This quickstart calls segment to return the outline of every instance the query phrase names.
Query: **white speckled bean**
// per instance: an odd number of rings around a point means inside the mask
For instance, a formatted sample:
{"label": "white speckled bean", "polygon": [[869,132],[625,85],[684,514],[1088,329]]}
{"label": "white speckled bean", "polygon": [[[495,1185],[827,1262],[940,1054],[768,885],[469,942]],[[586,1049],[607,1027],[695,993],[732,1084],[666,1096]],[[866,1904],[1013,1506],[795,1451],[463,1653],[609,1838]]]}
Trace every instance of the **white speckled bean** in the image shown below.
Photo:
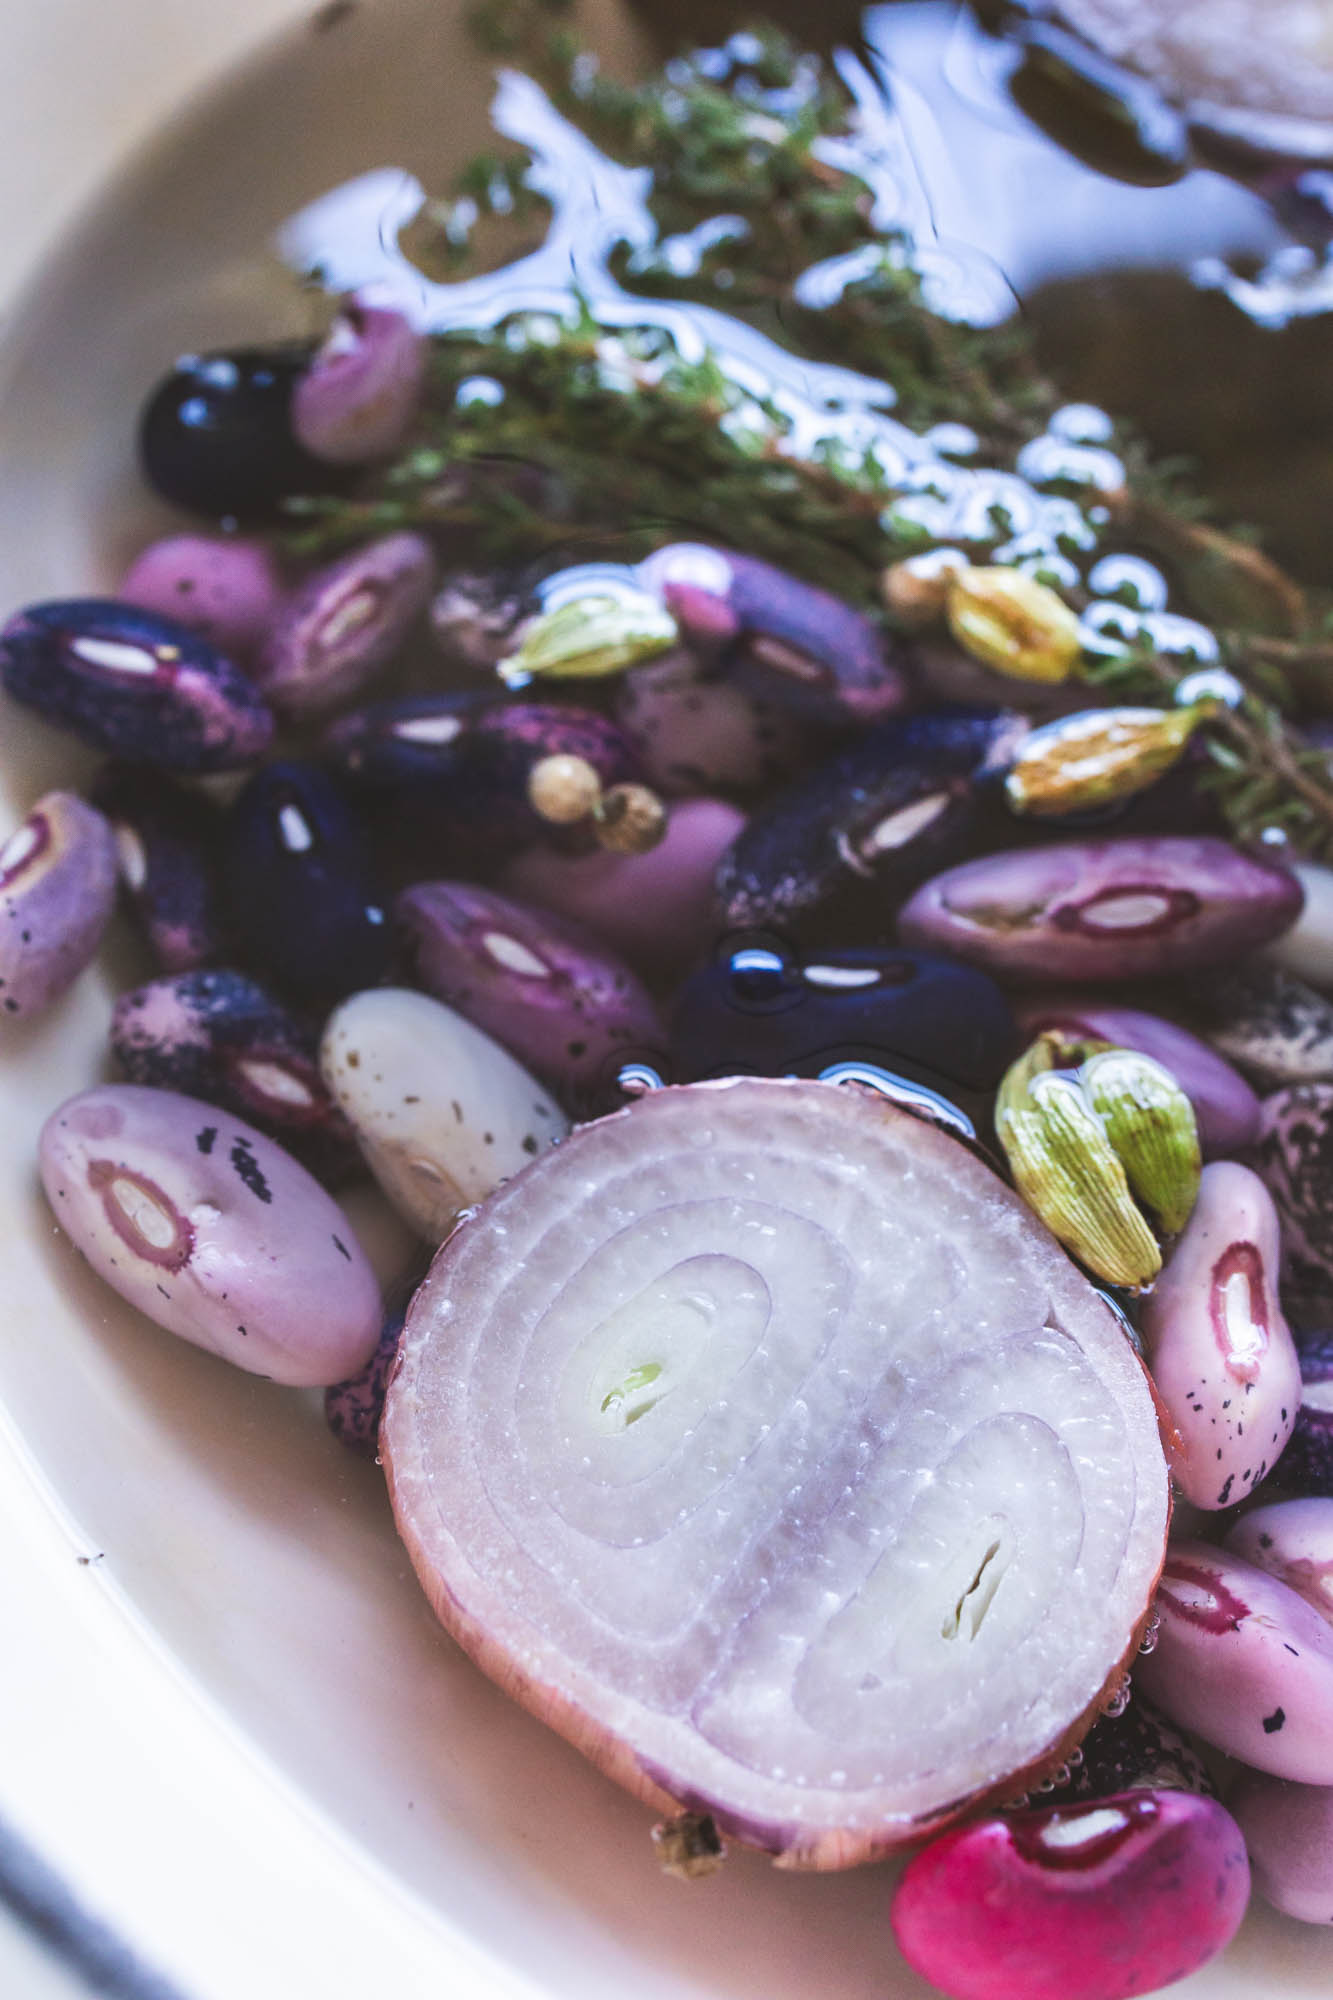
{"label": "white speckled bean", "polygon": [[1333,1785],[1333,1630],[1295,1591],[1236,1555],[1202,1542],[1183,1541],[1169,1549],[1155,1605],[1160,1619],[1155,1650],[1136,1666],[1135,1681],[1169,1719],[1253,1767],[1308,1784]]}
{"label": "white speckled bean", "polygon": [[19,828],[0,847],[0,1019],[39,1012],[68,987],[95,954],[116,899],[117,857],[113,831],[104,816],[71,792],[50,792],[40,799]]}
{"label": "white speckled bean", "polygon": [[1326,992],[1333,992],[1333,868],[1303,862],[1293,870],[1304,891],[1304,907],[1294,925],[1264,953],[1267,958],[1298,978]]}
{"label": "white speckled bean", "polygon": [[70,1099],[49,1118],[40,1141],[42,1183],[57,1220],[99,1276],[160,1326],[248,1370],[287,1384],[320,1387],[347,1377],[364,1363],[380,1335],[381,1304],[378,1284],[342,1210],[295,1160],[256,1129],[209,1104],[173,1092],[132,1085],[106,1085]]}
{"label": "white speckled bean", "polygon": [[1301,1365],[1278,1299],[1279,1223],[1273,1203],[1260,1179],[1245,1166],[1218,1161],[1204,1168],[1195,1209],[1143,1311],[1143,1330],[1151,1374],[1186,1449],[1175,1474],[1187,1498],[1199,1507],[1215,1511],[1243,1499],[1275,1463],[1291,1434],[1301,1402]]}
{"label": "white speckled bean", "polygon": [[1277,1909],[1303,1922],[1333,1924],[1333,1787],[1293,1783],[1261,1772],[1247,1771],[1241,1777],[1227,1803],[1243,1834],[1249,1853],[1254,1887]]}
{"label": "white speckled bean", "polygon": [[406,989],[378,988],[352,996],[335,1011],[326,1027],[320,1065],[332,1093],[355,1130],[368,1163],[392,1203],[427,1242],[440,1242],[461,1210],[479,1201],[569,1128],[548,1092],[495,1041],[443,1003]]}
{"label": "white speckled bean", "polygon": [[1299,1593],[1328,1622],[1333,1625],[1333,1497],[1310,1497],[1278,1502],[1253,1509],[1234,1524],[1225,1538],[1226,1548],[1263,1569]]}

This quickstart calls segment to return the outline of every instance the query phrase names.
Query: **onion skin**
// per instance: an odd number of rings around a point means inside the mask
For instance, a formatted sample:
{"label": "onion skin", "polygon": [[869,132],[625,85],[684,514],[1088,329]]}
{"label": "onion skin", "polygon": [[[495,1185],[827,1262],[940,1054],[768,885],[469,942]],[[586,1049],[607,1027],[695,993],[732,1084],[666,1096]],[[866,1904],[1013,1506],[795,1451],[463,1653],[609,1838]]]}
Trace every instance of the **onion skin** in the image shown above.
{"label": "onion skin", "polygon": [[[911,1843],[992,1797],[1009,1797],[1064,1760],[1097,1716],[1109,1692],[1119,1687],[1142,1631],[1163,1553],[1169,1498],[1150,1387],[1139,1363],[1104,1306],[1027,1210],[971,1155],[931,1128],[860,1091],[789,1079],[738,1079],[655,1092],[632,1108],[572,1133],[556,1154],[523,1170],[456,1230],[438,1256],[411,1309],[389,1390],[379,1446],[400,1531],[437,1615],[476,1663],[511,1695],[566,1737],[608,1775],[664,1816],[685,1808],[710,1813],[725,1836],[770,1853],[781,1867],[826,1870],[859,1864]],[[602,1533],[590,1549],[586,1530],[574,1530],[587,1576],[566,1575],[555,1605],[564,1623],[548,1631],[542,1588],[530,1602],[523,1594],[539,1548],[547,1560],[549,1522],[576,1509],[588,1493],[607,1515],[607,1486],[581,1487],[573,1455],[580,1438],[559,1440],[570,1455],[549,1467],[526,1457],[527,1423],[542,1446],[552,1444],[543,1395],[548,1385],[562,1412],[584,1407],[568,1400],[569,1370],[559,1358],[561,1312],[595,1360],[606,1353],[592,1338],[608,1323],[584,1254],[588,1241],[577,1206],[580,1196],[604,1222],[591,1253],[599,1256],[610,1233],[632,1274],[640,1269],[634,1232],[644,1214],[653,1228],[669,1231],[673,1197],[665,1192],[635,1208],[635,1172],[654,1184],[671,1181],[673,1166],[694,1199],[710,1172],[731,1182],[749,1157],[778,1161],[784,1173],[797,1150],[802,1172],[810,1145],[822,1164],[841,1163],[840,1142],[847,1141],[847,1185],[860,1189],[855,1168],[863,1145],[872,1156],[882,1145],[929,1177],[967,1191],[956,1199],[983,1232],[996,1229],[1021,1267],[1015,1298],[1028,1299],[1027,1281],[1045,1288],[1047,1320],[1034,1335],[1053,1373],[1039,1376],[1038,1404],[1059,1379],[1062,1397],[1076,1378],[1091,1410],[1115,1408],[1114,1470],[1093,1451],[1099,1497],[1123,1476],[1125,1487],[1112,1531],[1080,1497],[1068,1501],[1080,1520],[1074,1609],[1050,1584],[1048,1595],[1059,1602],[1060,1628],[1046,1625],[1046,1643],[1057,1655],[1042,1664],[1062,1677],[1059,1714],[1037,1674],[1020,1688],[1013,1715],[982,1717],[992,1734],[1002,1729],[1006,1754],[955,1749],[956,1716],[943,1697],[933,1716],[943,1748],[926,1752],[927,1775],[920,1777],[919,1731],[902,1751],[912,1765],[903,1781],[859,1774],[855,1759],[881,1762],[886,1754],[878,1741],[865,1736],[866,1709],[855,1716],[863,1736],[852,1745],[851,1784],[837,1784],[848,1772],[824,1773],[820,1759],[843,1759],[842,1720],[830,1728],[827,1746],[804,1714],[835,1713],[849,1670],[846,1649],[886,1644],[872,1594],[867,1613],[859,1545],[851,1552],[852,1582],[841,1603],[864,1622],[841,1629],[820,1654],[829,1607],[817,1615],[792,1698],[798,1721],[782,1726],[815,1777],[802,1783],[769,1767],[783,1741],[746,1744],[754,1725],[746,1674],[777,1675],[761,1624],[757,1637],[747,1621],[785,1616],[786,1593],[800,1594],[804,1581],[800,1512],[791,1508],[791,1482],[785,1444],[786,1403],[775,1418],[773,1451],[783,1474],[782,1510],[762,1518],[753,1536],[755,1549],[771,1551],[790,1530],[798,1554],[781,1560],[757,1601],[746,1595],[744,1564],[750,1545],[713,1544],[709,1494],[698,1505],[705,1513],[705,1554],[722,1565],[703,1591],[707,1604],[696,1613],[692,1561],[674,1554],[678,1595],[654,1590],[652,1569],[627,1567],[621,1556],[653,1538],[632,1534],[633,1522],[617,1515],[616,1540]],[[899,1619],[890,1639],[904,1648],[905,1666],[895,1658],[883,1669],[890,1677],[888,1700],[899,1701],[921,1645],[945,1651],[932,1636],[936,1596],[953,1597],[952,1539],[962,1520],[954,1500],[957,1452],[966,1458],[962,1507],[982,1506],[968,1497],[985,1470],[988,1443],[965,1443],[986,1426],[990,1402],[975,1403],[967,1385],[960,1391],[966,1423],[939,1445],[947,1494],[944,1523],[951,1537],[939,1567],[948,1587],[931,1574],[917,1621]],[[996,1305],[993,1326],[1012,1330],[988,1337],[959,1307],[954,1317],[973,1340],[1014,1339],[995,1398],[996,1423],[1041,1426],[1040,1416],[1016,1416],[1028,1407],[1010,1379],[1027,1368],[1029,1325],[1012,1302]],[[1000,1599],[1008,1562],[1018,1562],[1017,1580],[1000,1620],[1018,1618],[1020,1649],[1047,1617],[1047,1603],[1034,1598],[1029,1563],[1037,1544],[1024,1542],[1024,1522],[1016,1516],[995,1596]],[[825,1416],[812,1416],[803,1396],[796,1401],[811,1431],[802,1452],[814,1468],[808,1505],[821,1543],[827,1526],[817,1483],[828,1463]],[[605,1645],[592,1660],[580,1651],[585,1609],[580,1590],[602,1591],[605,1572],[613,1571],[606,1593]],[[781,1344],[789,1338],[779,1290],[757,1345],[770,1372],[790,1364]],[[576,1269],[551,1269],[546,1241],[549,1199],[555,1203]],[[907,1533],[901,1522],[876,1510],[873,1490],[863,1512],[873,1546]],[[740,1398],[735,1453],[716,1462],[745,1472],[748,1461],[742,1438],[755,1410]],[[1044,1518],[1040,1542],[1043,1563],[1064,1563],[1059,1523],[1048,1530]],[[966,1695],[976,1695],[969,1652],[948,1654],[948,1672],[960,1674]],[[700,1418],[691,1417],[690,1441],[730,1405],[711,1393]],[[510,1505],[537,1509],[530,1547],[511,1520]],[[687,1473],[698,1477],[696,1456],[683,1471],[673,1461],[672,1500],[689,1499]],[[556,1343],[532,1353],[526,1342],[530,1314]],[[657,1702],[645,1673],[659,1670],[680,1694]],[[1094,1612],[1089,1578],[1104,1565],[1113,1598],[1099,1597]],[[736,1506],[754,1513],[749,1488],[732,1486],[725,1519]],[[771,1210],[785,1184],[764,1183],[753,1198]],[[641,1635],[663,1616],[674,1621],[662,1645]],[[747,1256],[774,1258],[773,1269],[792,1254],[786,1242],[771,1253],[752,1248]],[[499,1493],[500,1511],[491,1514],[493,1481],[504,1488],[507,1471],[517,1474],[512,1490]],[[828,1450],[854,1451],[855,1439],[835,1428]],[[985,1635],[988,1646],[1010,1648],[1003,1622]],[[1034,1443],[1034,1483],[1045,1484],[1048,1463]],[[828,1391],[816,1384],[809,1391],[815,1410],[828,1410]],[[638,1577],[624,1603],[613,1597],[622,1575]],[[853,1341],[865,1336],[865,1320],[853,1312],[847,1320]],[[493,1285],[503,1294],[503,1314],[487,1318]],[[705,1665],[715,1629],[719,1654],[710,1682]],[[739,1669],[729,1654],[735,1634],[744,1625]],[[833,1534],[851,1531],[862,1516],[855,1507]],[[481,1384],[469,1374],[469,1350],[480,1355]],[[691,1233],[688,1254],[693,1259],[710,1246]],[[799,1210],[792,1210],[788,1232],[810,1227]],[[739,1135],[757,1134],[755,1155],[745,1155]],[[1067,1497],[1063,1483],[1044,1497],[1058,1507]],[[861,1384],[855,1408],[866,1406],[875,1386]],[[786,1321],[798,1320],[805,1306],[787,1300]],[[566,1283],[581,1286],[571,1311],[564,1297]],[[615,1173],[611,1194],[598,1178],[599,1167]],[[934,1332],[925,1335],[929,1366],[935,1365]],[[628,1321],[636,1345],[642,1338],[640,1317]],[[913,1439],[902,1456],[905,1469],[915,1464]],[[612,1290],[612,1312],[624,1310],[623,1294]],[[1078,1697],[1065,1700],[1071,1673],[1078,1683]],[[962,1581],[959,1610],[976,1585]],[[671,1649],[678,1631],[684,1633],[679,1661]],[[766,1510],[773,1495],[761,1485],[758,1501]],[[985,1606],[974,1619],[973,1638],[989,1612]],[[453,1436],[450,1427],[466,1413],[468,1423]],[[1066,1338],[1055,1345],[1051,1315]],[[838,1389],[834,1406],[839,1423],[844,1392]],[[617,1679],[615,1663],[627,1659],[628,1672]],[[895,1453],[887,1477],[896,1478],[900,1460]],[[614,1222],[604,1220],[612,1203],[620,1203]],[[1099,1552],[1094,1552],[1090,1525],[1095,1519]],[[775,1691],[779,1708],[787,1696],[785,1685]],[[583,1394],[582,1377],[575,1375],[574,1395]],[[956,1783],[955,1764],[971,1775]],[[898,1408],[885,1436],[896,1433]],[[626,1633],[614,1622],[624,1609]],[[688,1159],[672,1148],[689,1144]],[[746,1267],[762,1287],[762,1272]],[[715,1227],[709,1211],[701,1227]],[[741,1584],[730,1577],[739,1564]],[[578,1419],[561,1416],[561,1428]]]}

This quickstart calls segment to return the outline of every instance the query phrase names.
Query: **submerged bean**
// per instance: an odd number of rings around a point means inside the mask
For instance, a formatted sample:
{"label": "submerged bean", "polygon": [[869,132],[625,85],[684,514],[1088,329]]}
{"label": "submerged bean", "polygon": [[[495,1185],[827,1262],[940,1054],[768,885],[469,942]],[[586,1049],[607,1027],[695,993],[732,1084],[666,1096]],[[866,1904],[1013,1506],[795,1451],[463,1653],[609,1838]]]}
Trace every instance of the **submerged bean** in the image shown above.
{"label": "submerged bean", "polygon": [[103,815],[72,793],[55,791],[44,794],[0,850],[0,1020],[38,1013],[65,991],[94,956],[114,906],[116,890],[116,850],[111,828]]}
{"label": "submerged bean", "polygon": [[568,1123],[543,1087],[501,1046],[460,1014],[425,995],[398,988],[382,988],[353,995],[336,1010],[325,1028],[320,1063],[327,1084],[355,1130],[367,1162],[393,1205],[428,1243],[440,1242],[461,1210],[477,1202],[568,1130]]}
{"label": "submerged bean", "polygon": [[1333,1334],[1328,1334],[1302,1344],[1300,1356],[1302,1390],[1294,1431],[1277,1475],[1282,1486],[1300,1494],[1324,1497],[1333,1496]]}
{"label": "submerged bean", "polygon": [[1245,1838],[1256,1890],[1274,1907],[1296,1920],[1326,1925],[1333,1922],[1333,1787],[1296,1783],[1260,1772],[1245,1771],[1229,1794],[1228,1803]]}
{"label": "submerged bean", "polygon": [[675,651],[623,675],[618,691],[616,717],[639,757],[648,781],[668,799],[702,793],[746,794],[789,778],[819,747],[810,743],[810,726],[775,703],[763,700],[688,652]]}
{"label": "submerged bean", "polygon": [[1036,982],[1121,980],[1195,970],[1227,961],[1276,937],[1292,923],[1301,906],[1301,886],[1284,868],[1254,859],[1220,840],[1163,837],[1074,843],[1000,852],[963,864],[923,885],[900,914],[899,933],[903,943],[955,953],[1002,975]]}
{"label": "submerged bean", "polygon": [[255,1128],[208,1104],[172,1092],[109,1084],[72,1097],[49,1118],[41,1138],[41,1175],[55,1218],[99,1276],[158,1325],[247,1370],[290,1385],[321,1386],[358,1370],[375,1345],[380,1325],[380,1288],[342,1210],[295,1160]]}
{"label": "submerged bean", "polygon": [[477,1024],[566,1097],[576,1097],[607,1072],[616,1057],[664,1045],[665,1035],[654,1003],[635,974],[589,931],[489,890],[460,882],[418,883],[397,898],[394,919],[410,940],[417,971],[426,990]]}
{"label": "submerged bean", "polygon": [[1260,1179],[1242,1165],[1223,1161],[1205,1167],[1193,1213],[1144,1306],[1142,1323],[1150,1372],[1184,1449],[1173,1466],[1186,1499],[1208,1511],[1245,1500],[1283,1453],[1296,1419],[1301,1385],[1299,1360],[1278,1298],[1279,1229],[1276,1211]]}
{"label": "submerged bean", "polygon": [[1182,997],[1183,1018],[1260,1089],[1272,1091],[1291,1084],[1333,1082],[1333,1002],[1277,966],[1259,962],[1191,983]]}
{"label": "submerged bean", "polygon": [[149,610],[107,599],[74,599],[39,603],[13,617],[0,635],[0,678],[10,694],[54,724],[97,748],[136,761],[191,774],[229,770],[247,764],[266,750],[274,729],[271,713],[257,689],[220,653],[186,627]]}
{"label": "submerged bean", "polygon": [[318,459],[340,465],[360,465],[391,454],[402,445],[414,422],[425,390],[430,354],[429,343],[398,311],[351,300],[344,303],[327,336],[295,384],[291,406],[292,431],[298,445]]}
{"label": "submerged bean", "polygon": [[408,1307],[425,1270],[414,1268],[386,1299],[379,1338],[370,1357],[355,1375],[326,1387],[324,1398],[325,1422],[339,1442],[359,1456],[373,1459],[377,1456],[379,1430],[389,1378],[395,1360]]}

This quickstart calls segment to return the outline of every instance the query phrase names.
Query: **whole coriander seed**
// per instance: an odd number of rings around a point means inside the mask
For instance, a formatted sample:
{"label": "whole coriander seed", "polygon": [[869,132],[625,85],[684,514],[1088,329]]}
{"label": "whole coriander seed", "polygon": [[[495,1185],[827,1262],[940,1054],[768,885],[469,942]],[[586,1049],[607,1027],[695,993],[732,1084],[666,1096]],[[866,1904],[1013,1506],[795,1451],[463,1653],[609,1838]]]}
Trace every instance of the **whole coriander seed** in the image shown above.
{"label": "whole coriander seed", "polygon": [[527,786],[528,802],[541,818],[555,825],[575,825],[596,811],[603,800],[601,780],[597,771],[586,759],[570,754],[552,754],[537,761],[530,770]]}
{"label": "whole coriander seed", "polygon": [[593,825],[598,844],[612,853],[630,855],[646,853],[659,844],[666,832],[668,816],[666,807],[656,794],[641,784],[622,783],[611,787],[603,794],[593,811]]}

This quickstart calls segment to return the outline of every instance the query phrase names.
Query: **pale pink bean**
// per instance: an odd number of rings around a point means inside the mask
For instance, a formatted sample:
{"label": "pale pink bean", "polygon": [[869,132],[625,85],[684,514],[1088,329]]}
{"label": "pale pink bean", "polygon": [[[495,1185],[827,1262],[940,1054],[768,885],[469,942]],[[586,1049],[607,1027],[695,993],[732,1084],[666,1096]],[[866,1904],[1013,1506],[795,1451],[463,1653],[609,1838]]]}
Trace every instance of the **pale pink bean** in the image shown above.
{"label": "pale pink bean", "polygon": [[1324,1618],[1333,1625],[1333,1497],[1314,1497],[1288,1500],[1253,1509],[1234,1524],[1225,1539],[1225,1547],[1273,1575],[1301,1595]]}
{"label": "pale pink bean", "polygon": [[226,654],[246,656],[261,642],[284,597],[284,585],[272,552],[260,542],[235,537],[186,534],[159,540],[142,550],[122,579],[117,594],[122,600],[158,612],[202,636]]}
{"label": "pale pink bean", "polygon": [[1201,1542],[1185,1541],[1169,1550],[1156,1602],[1159,1621],[1156,1647],[1136,1668],[1136,1682],[1171,1720],[1253,1767],[1310,1784],[1333,1785],[1333,1630],[1294,1590],[1232,1553]]}
{"label": "pale pink bean", "polygon": [[973,1821],[932,1841],[907,1864],[894,1897],[891,1918],[897,1942],[911,1965],[951,2000],[1130,2000],[1189,1975],[1225,1947],[1239,1926],[1248,1900],[1249,1870],[1241,1833],[1228,1812],[1214,1800],[1178,1791],[1146,1791]]}
{"label": "pale pink bean", "polygon": [[1251,1770],[1242,1775],[1228,1802],[1248,1845],[1254,1887],[1274,1907],[1297,1920],[1322,1924],[1333,1923],[1333,1787],[1294,1783]]}
{"label": "pale pink bean", "polygon": [[1195,1208],[1143,1310],[1143,1331],[1151,1374],[1185,1448],[1174,1470],[1186,1497],[1197,1507],[1216,1511],[1247,1497],[1278,1459],[1294,1428],[1301,1398],[1300,1363],[1278,1296],[1279,1226],[1273,1203],[1259,1177],[1238,1163],[1215,1162],[1204,1169]]}
{"label": "pale pink bean", "polygon": [[682,973],[714,942],[713,884],[717,863],[745,824],[744,814],[722,801],[702,797],[673,805],[665,838],[645,855],[619,856],[602,852],[573,856],[544,845],[532,847],[509,864],[498,880],[505,893],[581,923],[614,946],[635,968],[664,973]]}

